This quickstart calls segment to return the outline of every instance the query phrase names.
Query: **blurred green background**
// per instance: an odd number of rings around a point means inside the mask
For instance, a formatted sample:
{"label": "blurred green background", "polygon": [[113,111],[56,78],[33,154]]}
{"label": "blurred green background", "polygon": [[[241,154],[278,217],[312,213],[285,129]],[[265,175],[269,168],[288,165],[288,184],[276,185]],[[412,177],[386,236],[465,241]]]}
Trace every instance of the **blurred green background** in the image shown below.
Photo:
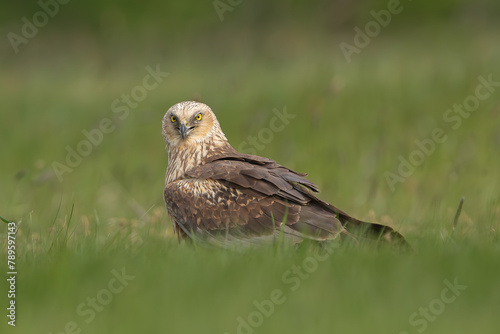
{"label": "blurred green background", "polygon": [[[500,306],[498,284],[500,201],[500,94],[496,85],[456,129],[444,117],[448,109],[474,95],[482,77],[500,82],[500,3],[496,1],[315,1],[229,1],[142,2],[102,0],[60,2],[56,1],[3,2],[0,6],[0,159],[0,217],[21,222],[17,237],[18,289],[18,320],[15,330],[2,321],[2,331],[60,333],[69,321],[77,322],[82,333],[196,333],[237,333],[238,317],[246,317],[256,309],[252,302],[267,299],[274,288],[287,291],[285,303],[252,332],[258,333],[292,332],[415,333],[424,327],[410,323],[409,316],[440,296],[445,281],[457,280],[468,288],[425,326],[425,333],[496,333],[500,323],[493,313]],[[273,159],[300,172],[308,172],[321,189],[320,197],[361,219],[392,224],[405,235],[416,251],[401,255],[343,246],[315,269],[296,292],[289,292],[281,276],[310,256],[309,252],[261,250],[240,252],[208,251],[176,243],[162,197],[167,159],[160,126],[165,111],[176,102],[195,99],[208,104],[215,112],[232,146]],[[108,287],[112,272],[124,268],[135,279],[88,323],[75,311],[79,305]],[[427,141],[437,127],[447,135],[408,176],[391,186],[387,181],[387,172],[397,175],[401,159],[409,160],[419,148],[415,141]],[[269,127],[277,109],[294,116],[284,128],[263,141],[262,130]],[[144,91],[144,79],[153,69],[163,73],[156,88]],[[449,235],[460,197],[466,198],[454,236]],[[94,136],[95,144],[87,144],[86,132],[96,134],[104,119],[110,130]],[[397,7],[385,28],[374,19]],[[357,48],[348,61],[341,49],[342,42]],[[73,161],[75,166],[68,166],[68,151],[86,151]],[[368,34],[362,47],[356,44],[357,28]],[[7,229],[1,228],[1,247],[7,249]],[[5,280],[1,283],[2,305],[7,305]],[[260,137],[257,145],[252,145],[250,137]],[[123,99],[132,95],[130,105]],[[6,255],[0,261],[5,269]]]}

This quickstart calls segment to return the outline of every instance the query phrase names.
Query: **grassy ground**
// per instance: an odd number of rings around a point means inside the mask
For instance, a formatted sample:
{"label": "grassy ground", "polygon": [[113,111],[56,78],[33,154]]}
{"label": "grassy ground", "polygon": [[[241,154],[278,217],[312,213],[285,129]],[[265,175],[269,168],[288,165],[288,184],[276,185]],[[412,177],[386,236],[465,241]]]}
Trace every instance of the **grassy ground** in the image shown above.
{"label": "grassy ground", "polygon": [[[358,333],[495,333],[500,325],[496,312],[500,306],[498,276],[500,205],[500,154],[500,93],[497,88],[455,129],[442,118],[446,111],[475,93],[480,75],[500,82],[499,47],[493,31],[440,30],[382,34],[348,64],[337,45],[352,38],[351,34],[318,36],[273,34],[249,46],[236,40],[229,43],[203,41],[171,51],[165,46],[145,46],[125,55],[126,46],[47,42],[42,36],[31,42],[27,51],[1,64],[0,90],[2,99],[0,216],[21,222],[17,239],[17,332],[22,333],[140,333],[254,333],[328,333],[335,332]],[[159,122],[169,106],[186,99],[199,99],[213,107],[230,142],[304,172],[323,189],[319,196],[361,219],[391,224],[407,236],[415,251],[409,254],[339,246],[330,255],[321,250],[267,249],[237,252],[198,249],[176,242],[163,206],[162,189],[167,161]],[[129,94],[157,64],[168,76],[122,119],[110,105],[123,94]],[[116,127],[90,148],[91,152],[59,179],[53,168],[54,161],[66,165],[67,146],[74,150],[86,139],[82,131],[96,129],[105,117]],[[411,173],[391,188],[386,179],[387,171],[398,175],[399,157],[407,160],[419,150],[415,140],[426,141],[438,127],[446,137]],[[269,126],[274,108],[296,116],[261,147],[240,146]],[[449,236],[456,208],[462,195],[466,200],[453,237]],[[0,229],[1,245],[5,250],[7,229]]]}

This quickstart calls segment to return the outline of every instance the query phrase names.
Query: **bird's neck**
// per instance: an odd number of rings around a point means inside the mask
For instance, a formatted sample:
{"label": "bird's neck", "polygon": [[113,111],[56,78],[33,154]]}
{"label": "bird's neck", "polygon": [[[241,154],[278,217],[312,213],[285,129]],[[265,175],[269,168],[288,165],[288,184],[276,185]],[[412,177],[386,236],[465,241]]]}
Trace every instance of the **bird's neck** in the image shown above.
{"label": "bird's neck", "polygon": [[220,137],[215,135],[205,141],[194,144],[190,144],[186,142],[182,142],[175,146],[169,146],[167,143],[168,157],[168,164],[165,182],[167,184],[184,178],[187,171],[195,167],[203,164],[216,154],[226,151],[234,151],[234,150],[225,137]]}

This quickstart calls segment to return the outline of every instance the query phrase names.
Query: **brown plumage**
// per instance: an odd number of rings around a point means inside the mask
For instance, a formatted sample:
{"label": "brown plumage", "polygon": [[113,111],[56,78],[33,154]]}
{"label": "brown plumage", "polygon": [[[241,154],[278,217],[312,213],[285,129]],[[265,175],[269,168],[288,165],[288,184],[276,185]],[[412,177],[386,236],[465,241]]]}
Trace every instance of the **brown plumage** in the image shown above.
{"label": "brown plumage", "polygon": [[212,110],[206,104],[190,101],[177,103],[167,111],[163,119],[163,134],[168,152],[168,163],[164,196],[168,212],[172,218],[175,232],[179,238],[189,237],[197,241],[226,246],[233,243],[242,244],[251,244],[273,239],[281,233],[288,238],[298,242],[304,239],[322,241],[344,236],[360,240],[369,239],[377,241],[405,243],[404,238],[390,227],[378,224],[373,224],[360,221],[335,207],[317,198],[314,194],[319,191],[316,185],[305,178],[306,174],[298,173],[278,164],[273,160],[257,156],[239,153],[228,142]]}

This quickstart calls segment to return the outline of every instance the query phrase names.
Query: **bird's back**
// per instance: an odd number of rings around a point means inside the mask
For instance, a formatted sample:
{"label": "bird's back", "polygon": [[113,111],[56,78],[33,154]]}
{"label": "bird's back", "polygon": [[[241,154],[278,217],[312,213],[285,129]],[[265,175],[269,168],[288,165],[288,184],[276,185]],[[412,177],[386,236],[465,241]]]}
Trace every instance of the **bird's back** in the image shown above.
{"label": "bird's back", "polygon": [[[251,243],[274,239],[278,232],[296,241],[307,239],[321,241],[334,239],[341,235],[357,238],[379,239],[385,241],[404,240],[402,236],[391,228],[383,225],[366,223],[358,220],[332,205],[317,198],[314,193],[318,192],[317,186],[305,178],[305,174],[298,173],[280,165],[270,159],[239,153],[234,150],[228,150],[222,153],[211,156],[203,163],[187,171],[183,179],[167,184],[164,192],[168,210],[181,230],[183,235],[193,238],[200,237],[205,240],[218,239],[217,243],[233,240],[237,240]],[[351,231],[359,235],[354,237]]]}

